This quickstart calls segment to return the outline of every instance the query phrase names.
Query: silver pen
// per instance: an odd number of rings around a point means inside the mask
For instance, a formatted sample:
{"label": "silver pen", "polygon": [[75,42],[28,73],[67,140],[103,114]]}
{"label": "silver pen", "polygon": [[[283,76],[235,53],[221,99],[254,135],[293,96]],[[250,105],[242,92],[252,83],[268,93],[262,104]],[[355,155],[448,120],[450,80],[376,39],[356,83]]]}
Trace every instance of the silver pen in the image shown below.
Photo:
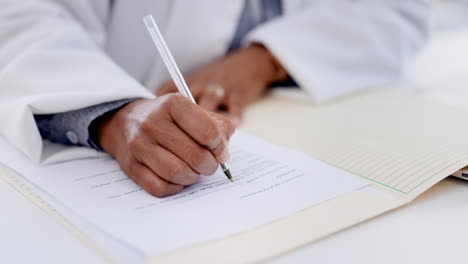
{"label": "silver pen", "polygon": [[[169,72],[171,77],[180,93],[191,100],[192,102],[196,104],[196,102],[189,89],[173,57],[164,40],[154,19],[152,15],[151,14],[144,16],[143,21],[146,27],[150,34],[152,39],[158,50]],[[233,182],[232,176],[229,168],[226,163],[219,163],[224,173],[231,182]]]}

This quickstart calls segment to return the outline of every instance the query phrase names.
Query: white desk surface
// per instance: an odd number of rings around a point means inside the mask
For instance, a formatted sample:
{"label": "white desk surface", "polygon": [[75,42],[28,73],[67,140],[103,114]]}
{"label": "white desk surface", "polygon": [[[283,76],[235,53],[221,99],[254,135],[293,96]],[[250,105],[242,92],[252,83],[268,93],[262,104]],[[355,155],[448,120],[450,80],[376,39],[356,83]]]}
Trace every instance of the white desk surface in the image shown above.
{"label": "white desk surface", "polygon": [[[390,263],[452,263],[468,263],[468,182],[452,178],[449,178],[440,183],[408,205],[317,242],[306,246],[282,257],[272,260],[273,264],[292,263],[377,263],[381,264]],[[89,264],[106,263],[103,259],[73,236],[52,218],[42,211],[5,182],[0,180],[0,207],[2,211],[0,218],[0,263],[48,263]]]}

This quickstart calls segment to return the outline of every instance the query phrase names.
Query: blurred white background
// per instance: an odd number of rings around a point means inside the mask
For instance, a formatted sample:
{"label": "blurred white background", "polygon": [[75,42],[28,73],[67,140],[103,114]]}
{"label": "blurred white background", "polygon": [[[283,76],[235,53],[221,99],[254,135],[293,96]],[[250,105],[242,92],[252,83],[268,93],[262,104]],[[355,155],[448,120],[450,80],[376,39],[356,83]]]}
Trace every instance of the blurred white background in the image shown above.
{"label": "blurred white background", "polygon": [[432,23],[431,28],[433,33],[439,33],[444,32],[451,31],[468,26],[468,0],[431,0],[434,6],[432,14]]}
{"label": "blurred white background", "polygon": [[433,33],[437,33],[451,31],[464,27],[468,26],[468,0],[431,0],[434,6],[432,14],[432,23],[431,27]]}
{"label": "blurred white background", "polygon": [[438,101],[460,107],[468,108],[468,0],[432,0],[433,5],[431,23],[431,39],[425,49],[421,51],[419,55],[410,62],[404,71],[403,79],[399,87],[405,90],[409,90],[426,96]]}

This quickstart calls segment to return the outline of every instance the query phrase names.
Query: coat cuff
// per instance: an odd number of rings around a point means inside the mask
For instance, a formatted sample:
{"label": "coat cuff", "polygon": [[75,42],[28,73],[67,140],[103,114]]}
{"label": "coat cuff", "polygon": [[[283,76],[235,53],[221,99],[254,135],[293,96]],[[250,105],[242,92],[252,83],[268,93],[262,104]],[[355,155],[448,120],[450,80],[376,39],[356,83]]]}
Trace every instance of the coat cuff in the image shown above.
{"label": "coat cuff", "polygon": [[137,99],[123,99],[125,100],[120,100],[96,105],[72,111],[54,114],[38,115],[34,115],[35,120],[42,138],[52,142],[67,145],[72,145],[90,147],[100,151],[102,150],[97,141],[97,127],[100,122],[122,107]]}

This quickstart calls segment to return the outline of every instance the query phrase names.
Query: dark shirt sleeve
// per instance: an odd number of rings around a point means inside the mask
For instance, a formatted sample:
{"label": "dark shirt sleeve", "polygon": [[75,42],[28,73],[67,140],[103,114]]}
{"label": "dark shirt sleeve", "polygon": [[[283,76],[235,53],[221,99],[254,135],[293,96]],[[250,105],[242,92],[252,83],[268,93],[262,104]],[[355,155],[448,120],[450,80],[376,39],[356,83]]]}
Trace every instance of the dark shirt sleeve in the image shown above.
{"label": "dark shirt sleeve", "polygon": [[119,109],[135,99],[127,99],[100,104],[72,111],[54,114],[36,115],[34,117],[42,138],[53,142],[67,145],[84,146],[93,148],[102,151],[97,140],[97,125],[104,119]]}

